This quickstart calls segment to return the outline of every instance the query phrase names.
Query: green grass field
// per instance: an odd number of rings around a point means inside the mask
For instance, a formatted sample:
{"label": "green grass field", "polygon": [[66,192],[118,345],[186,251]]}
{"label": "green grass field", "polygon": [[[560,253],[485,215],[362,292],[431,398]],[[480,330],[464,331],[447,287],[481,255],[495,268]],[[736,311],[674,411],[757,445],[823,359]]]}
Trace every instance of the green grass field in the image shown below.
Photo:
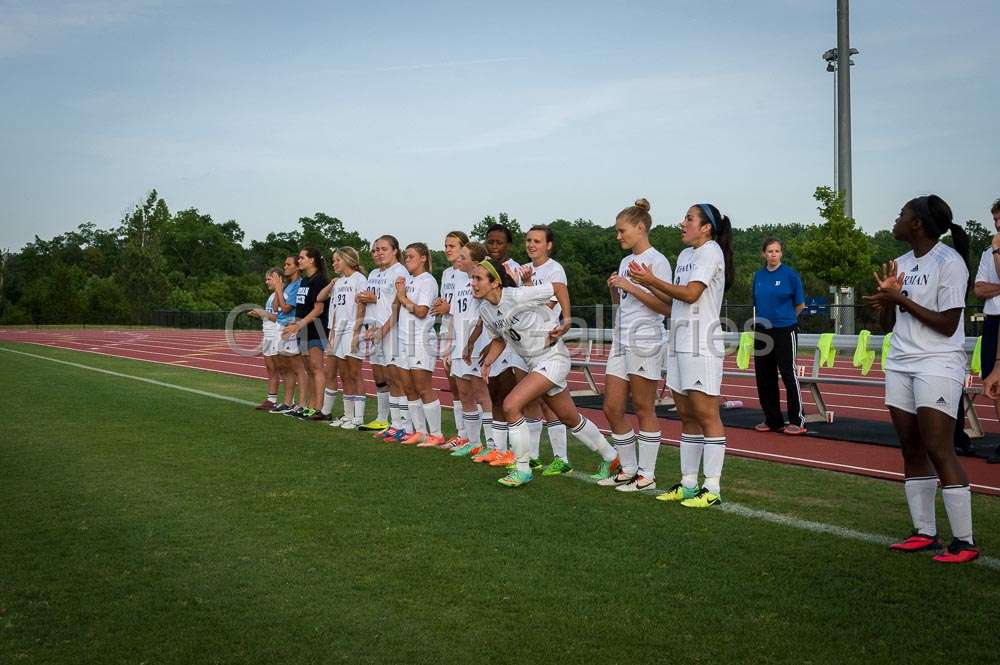
{"label": "green grass field", "polygon": [[[725,663],[738,662],[997,662],[1000,639],[1000,570],[987,565],[943,566],[922,555],[893,555],[883,546],[719,510],[699,511],[606,490],[573,478],[541,478],[517,492],[496,485],[497,471],[437,452],[375,443],[366,436],[252,411],[246,405],[4,351],[13,349],[255,402],[261,400],[261,382],[186,369],[26,345],[0,345],[0,377],[7,394],[0,459],[0,662],[22,663],[631,662]],[[731,457],[723,480],[726,503],[882,536],[900,536],[910,528],[901,486],[895,483]],[[974,496],[975,529],[987,555],[1000,527],[1000,499]],[[668,485],[677,473],[677,451],[663,449],[658,476]],[[576,468],[590,472],[596,461],[584,448],[573,447]],[[938,521],[949,539],[941,506]]]}

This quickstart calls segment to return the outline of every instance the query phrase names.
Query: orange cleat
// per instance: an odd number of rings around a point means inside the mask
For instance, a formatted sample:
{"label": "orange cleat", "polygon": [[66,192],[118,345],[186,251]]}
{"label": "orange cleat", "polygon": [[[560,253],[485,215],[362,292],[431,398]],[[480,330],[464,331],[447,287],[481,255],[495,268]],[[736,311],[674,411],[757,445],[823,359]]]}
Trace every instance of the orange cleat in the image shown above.
{"label": "orange cleat", "polygon": [[444,442],[444,437],[442,436],[427,435],[424,441],[417,444],[417,447],[428,448],[435,448],[441,446]]}
{"label": "orange cleat", "polygon": [[401,440],[400,442],[404,445],[414,445],[422,443],[425,439],[425,437],[422,433],[418,432],[414,432]]}
{"label": "orange cleat", "polygon": [[516,463],[516,458],[513,452],[509,450],[500,453],[494,460],[490,462],[490,466],[495,467],[505,467],[510,464]]}

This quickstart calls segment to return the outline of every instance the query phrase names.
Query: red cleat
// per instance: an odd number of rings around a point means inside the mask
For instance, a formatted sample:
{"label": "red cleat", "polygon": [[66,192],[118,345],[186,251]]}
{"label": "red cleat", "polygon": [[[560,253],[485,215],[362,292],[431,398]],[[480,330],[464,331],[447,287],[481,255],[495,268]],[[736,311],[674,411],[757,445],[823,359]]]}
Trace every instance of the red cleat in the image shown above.
{"label": "red cleat", "polygon": [[953,538],[945,553],[934,556],[932,560],[943,563],[966,563],[975,560],[979,555],[979,550],[974,544],[961,540],[957,538]]}
{"label": "red cleat", "polygon": [[903,552],[916,552],[930,550],[940,550],[941,546],[940,542],[936,536],[928,536],[915,531],[907,538],[901,542],[890,545],[890,549]]}

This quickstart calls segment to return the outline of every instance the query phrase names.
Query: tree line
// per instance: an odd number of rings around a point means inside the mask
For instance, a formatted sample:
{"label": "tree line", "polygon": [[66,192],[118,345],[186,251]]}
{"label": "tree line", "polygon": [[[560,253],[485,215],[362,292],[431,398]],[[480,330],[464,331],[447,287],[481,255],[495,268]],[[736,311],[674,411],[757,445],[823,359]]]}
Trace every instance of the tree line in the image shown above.
{"label": "tree line", "polygon": [[[247,241],[237,220],[218,221],[194,208],[173,212],[154,189],[112,229],[102,229],[89,222],[49,240],[37,238],[18,251],[0,256],[0,324],[141,324],[149,322],[151,311],[165,309],[191,311],[228,310],[242,303],[260,303],[265,299],[264,272],[307,245],[326,250],[346,245],[358,248],[366,268],[371,268],[370,240],[323,211],[298,219],[293,230],[269,233],[264,239]],[[760,243],[771,235],[784,241],[786,262],[802,274],[807,295],[827,296],[829,285],[854,286],[859,297],[873,290],[873,267],[908,251],[906,246],[894,240],[886,228],[869,236],[844,214],[842,197],[827,187],[816,188],[820,223],[768,223],[734,228],[732,241],[737,278],[726,299],[732,305],[750,304],[752,273],[761,266]],[[612,219],[603,224],[586,219],[548,221],[557,239],[553,256],[565,266],[574,305],[584,306],[611,303],[605,279],[616,270],[623,253],[616,240]],[[523,248],[524,226],[504,212],[470,224],[472,238],[483,239],[490,223],[508,224],[515,237],[512,256],[522,262],[528,261]],[[655,226],[650,233],[652,244],[673,262],[683,248],[678,227],[673,221]],[[964,224],[971,240],[970,271],[974,274],[978,257],[992,239],[989,230],[973,219]],[[434,276],[439,279],[447,265],[441,247],[444,234],[424,239],[433,251]],[[734,216],[734,225],[746,222]]]}

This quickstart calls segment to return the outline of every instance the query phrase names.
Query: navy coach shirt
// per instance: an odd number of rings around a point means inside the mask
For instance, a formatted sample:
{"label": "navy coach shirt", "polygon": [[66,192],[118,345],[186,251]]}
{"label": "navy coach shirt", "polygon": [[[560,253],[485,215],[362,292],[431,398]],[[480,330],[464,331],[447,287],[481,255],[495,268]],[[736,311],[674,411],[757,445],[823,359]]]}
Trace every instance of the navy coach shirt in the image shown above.
{"label": "navy coach shirt", "polygon": [[797,272],[783,263],[772,271],[765,267],[757,271],[754,275],[752,288],[753,300],[758,321],[766,320],[770,327],[790,327],[797,324],[796,306],[804,303],[804,293],[801,279]]}

